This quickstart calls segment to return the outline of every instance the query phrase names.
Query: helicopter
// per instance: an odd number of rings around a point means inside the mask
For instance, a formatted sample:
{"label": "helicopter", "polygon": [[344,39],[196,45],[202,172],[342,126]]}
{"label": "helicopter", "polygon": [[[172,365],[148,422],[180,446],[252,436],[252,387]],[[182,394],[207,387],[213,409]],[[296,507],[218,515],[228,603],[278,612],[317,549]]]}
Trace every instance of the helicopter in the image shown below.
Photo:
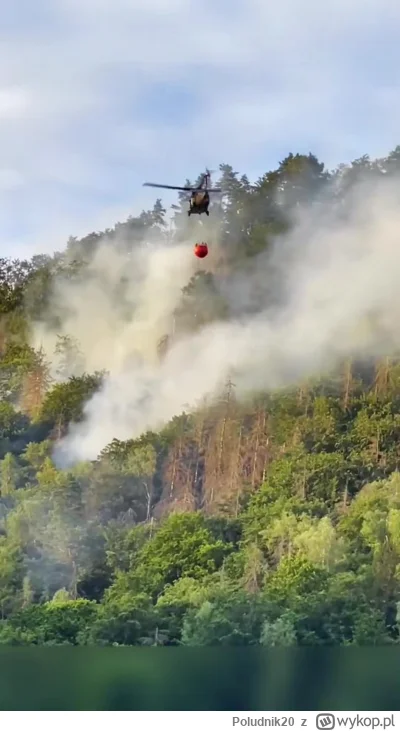
{"label": "helicopter", "polygon": [[144,186],[184,191],[190,191],[191,195],[189,201],[189,205],[188,216],[195,214],[200,214],[205,213],[208,217],[209,215],[210,193],[221,193],[221,188],[209,188],[211,173],[207,170],[202,176],[200,185],[196,187],[186,186],[184,187],[151,183],[147,182],[143,184]]}

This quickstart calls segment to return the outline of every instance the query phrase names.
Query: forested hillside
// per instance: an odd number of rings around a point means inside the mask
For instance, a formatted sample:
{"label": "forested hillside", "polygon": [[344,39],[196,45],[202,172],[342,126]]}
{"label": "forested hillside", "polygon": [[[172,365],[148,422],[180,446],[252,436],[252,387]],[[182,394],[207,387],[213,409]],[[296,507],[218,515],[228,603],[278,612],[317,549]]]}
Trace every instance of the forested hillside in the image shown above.
{"label": "forested hillside", "polygon": [[[399,642],[400,602],[400,368],[396,343],[362,357],[344,349],[329,369],[275,390],[256,387],[243,398],[232,372],[221,389],[160,428],[124,441],[114,438],[96,457],[61,468],[54,451],[75,424],[83,423],[85,404],[107,384],[107,369],[87,373],[77,332],[60,331],[63,314],[54,304],[54,286],[90,283],[90,266],[101,244],[128,258],[142,243],[164,242],[166,247],[198,238],[203,222],[188,220],[183,198],[175,209],[174,228],[170,228],[160,199],[153,208],[108,230],[68,241],[64,252],[25,261],[0,259],[0,610],[0,642],[4,644],[153,645],[361,645]],[[161,364],[173,345],[210,324],[257,312],[260,302],[276,314],[285,296],[285,278],[276,278],[276,252],[303,210],[327,208],[344,222],[351,214],[355,193],[389,180],[400,194],[400,147],[384,159],[371,161],[366,157],[330,172],[313,156],[292,155],[254,184],[223,164],[218,182],[225,196],[212,202],[210,220],[218,254],[205,260],[182,289],[171,330],[158,339],[158,357]],[[51,356],[33,340],[32,332],[39,322],[52,331],[57,343]],[[242,273],[247,273],[262,291],[239,289]],[[261,281],[257,280],[260,257],[271,263]],[[126,292],[122,273],[117,302]]]}

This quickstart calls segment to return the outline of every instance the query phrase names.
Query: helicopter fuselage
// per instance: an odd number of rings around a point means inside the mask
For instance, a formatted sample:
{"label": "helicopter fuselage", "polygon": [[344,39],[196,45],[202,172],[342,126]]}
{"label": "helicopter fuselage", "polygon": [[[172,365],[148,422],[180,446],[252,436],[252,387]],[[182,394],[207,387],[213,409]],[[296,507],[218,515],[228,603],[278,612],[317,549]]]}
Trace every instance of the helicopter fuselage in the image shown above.
{"label": "helicopter fuselage", "polygon": [[145,186],[183,191],[187,194],[190,190],[188,217],[192,214],[200,214],[204,213],[209,216],[210,193],[222,193],[221,188],[209,188],[208,185],[210,178],[210,173],[208,172],[202,176],[202,181],[198,188],[186,186],[182,187],[178,186],[167,185],[147,182],[143,184]]}
{"label": "helicopter fuselage", "polygon": [[210,215],[208,211],[210,200],[209,195],[207,191],[196,191],[192,193],[189,203],[189,208],[188,215],[195,214],[199,214],[206,213],[206,215]]}

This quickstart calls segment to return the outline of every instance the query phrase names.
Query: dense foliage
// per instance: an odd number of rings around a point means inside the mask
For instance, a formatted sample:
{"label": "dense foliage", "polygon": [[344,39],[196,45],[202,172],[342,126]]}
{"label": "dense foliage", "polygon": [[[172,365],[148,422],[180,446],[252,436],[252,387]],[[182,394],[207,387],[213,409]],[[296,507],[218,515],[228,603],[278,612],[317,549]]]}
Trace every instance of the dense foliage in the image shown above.
{"label": "dense foliage", "polygon": [[[128,251],[144,238],[166,236],[166,213],[158,200],[153,209],[101,234],[94,233],[81,240],[70,239],[65,252],[24,261],[0,260],[0,642],[4,644],[209,645],[361,645],[399,642],[400,572],[400,477],[398,473],[400,424],[400,365],[390,359],[366,364],[344,362],[340,372],[275,394],[257,394],[246,403],[239,403],[230,380],[216,401],[204,404],[196,413],[177,416],[159,433],[148,433],[136,440],[111,442],[95,460],[67,470],[57,469],[52,459],[54,444],[64,435],[70,423],[82,419],[84,403],[102,386],[104,372],[63,378],[71,359],[79,359],[79,343],[61,336],[54,357],[59,378],[54,384],[45,355],[30,346],[30,323],[43,317],[54,278],[79,279],[103,238]],[[213,203],[215,219],[219,221],[225,282],[242,268],[251,268],[254,257],[289,229],[292,208],[318,201],[327,184],[337,179],[337,197],[341,202],[361,176],[397,175],[400,164],[400,148],[383,160],[362,159],[329,174],[314,156],[291,155],[254,185],[224,164],[219,181],[225,199]],[[177,314],[177,333],[229,315],[229,308],[215,282],[218,272],[198,273],[185,287]],[[184,238],[188,223],[183,199],[176,209],[176,238]],[[51,310],[55,330],[61,313]],[[161,356],[169,338],[160,343]],[[284,207],[276,193],[284,193]]]}

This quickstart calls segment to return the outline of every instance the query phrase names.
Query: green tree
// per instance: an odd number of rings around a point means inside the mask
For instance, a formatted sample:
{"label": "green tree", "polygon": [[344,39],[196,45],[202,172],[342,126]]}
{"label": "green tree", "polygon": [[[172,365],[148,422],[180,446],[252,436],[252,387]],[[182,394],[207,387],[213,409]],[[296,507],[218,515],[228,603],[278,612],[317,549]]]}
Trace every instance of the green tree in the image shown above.
{"label": "green tree", "polygon": [[152,539],[145,544],[138,554],[136,567],[132,578],[148,593],[158,595],[166,585],[170,584],[183,577],[202,578],[218,570],[221,566],[224,558],[232,549],[232,545],[215,537],[204,516],[199,513],[172,514],[158,529]]}
{"label": "green tree", "polygon": [[100,387],[102,382],[102,377],[99,373],[92,375],[84,375],[80,377],[71,377],[67,382],[54,385],[51,390],[47,393],[43,401],[38,415],[38,419],[43,422],[47,422],[57,428],[59,437],[64,433],[66,426],[71,422],[77,422],[81,420],[83,416],[83,409],[85,404]]}

